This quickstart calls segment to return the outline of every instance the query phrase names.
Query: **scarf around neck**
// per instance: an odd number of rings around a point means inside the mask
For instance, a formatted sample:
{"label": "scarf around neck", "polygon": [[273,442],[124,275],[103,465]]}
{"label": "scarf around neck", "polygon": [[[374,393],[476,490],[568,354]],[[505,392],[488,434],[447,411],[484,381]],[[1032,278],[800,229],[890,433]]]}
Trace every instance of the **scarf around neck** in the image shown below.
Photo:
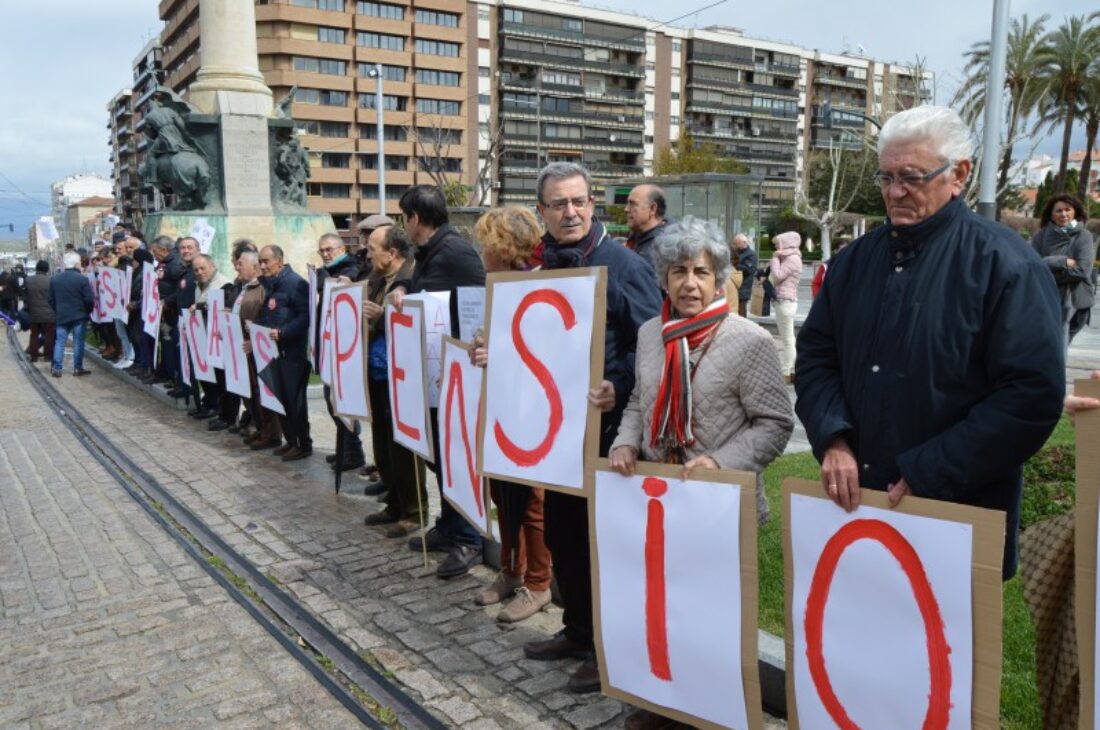
{"label": "scarf around neck", "polygon": [[692,318],[673,319],[670,299],[666,298],[662,310],[662,338],[665,349],[664,365],[651,425],[650,444],[655,450],[665,445],[671,449],[681,449],[696,443],[692,428],[693,411],[692,400],[692,380],[689,361],[689,352],[704,342],[730,314],[724,295],[719,297]]}
{"label": "scarf around neck", "polygon": [[576,244],[566,245],[558,244],[554,238],[548,233],[544,234],[542,241],[543,245],[542,256],[544,268],[551,269],[579,268],[588,265],[589,256],[603,242],[607,235],[602,224],[593,217],[588,235]]}

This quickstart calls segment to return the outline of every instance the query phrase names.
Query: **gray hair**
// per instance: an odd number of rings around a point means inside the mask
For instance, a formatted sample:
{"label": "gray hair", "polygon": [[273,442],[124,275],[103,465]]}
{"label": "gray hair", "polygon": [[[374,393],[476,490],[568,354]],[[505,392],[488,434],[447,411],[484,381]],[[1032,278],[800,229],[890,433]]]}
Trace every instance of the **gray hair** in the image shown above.
{"label": "gray hair", "polygon": [[692,261],[704,253],[709,255],[715,274],[717,287],[723,287],[732,270],[730,251],[724,231],[712,222],[691,216],[686,216],[680,220],[667,225],[656,239],[652,254],[659,281],[663,285],[667,284],[668,271],[676,264],[685,260]]}
{"label": "gray hair", "polygon": [[209,263],[215,272],[218,270],[217,264],[213,257],[206,254],[200,254],[195,255],[195,259],[201,259]]}
{"label": "gray hair", "polygon": [[246,261],[250,262],[252,266],[258,266],[259,258],[258,252],[253,250],[243,250],[238,257],[238,262]]}
{"label": "gray hair", "polygon": [[323,234],[319,238],[319,243],[328,240],[333,241],[338,247],[346,248],[346,243],[342,237],[338,234],[333,232]]}
{"label": "gray hair", "polygon": [[63,259],[63,264],[66,269],[79,268],[81,263],[81,256],[74,252],[69,252],[64,254]]}
{"label": "gray hair", "polygon": [[174,240],[170,236],[162,235],[155,238],[151,244],[150,249],[170,250],[173,249],[175,244]]}
{"label": "gray hair", "polygon": [[900,142],[929,140],[935,145],[937,154],[946,162],[952,163],[972,158],[974,147],[970,128],[955,111],[947,107],[926,105],[912,108],[895,114],[884,123],[878,137],[878,152],[881,157],[889,145]]}
{"label": "gray hair", "polygon": [[552,162],[543,167],[538,176],[536,186],[537,199],[539,203],[545,204],[543,197],[543,192],[547,183],[581,176],[584,179],[589,196],[591,196],[592,187],[591,176],[587,168],[580,164],[569,162]]}

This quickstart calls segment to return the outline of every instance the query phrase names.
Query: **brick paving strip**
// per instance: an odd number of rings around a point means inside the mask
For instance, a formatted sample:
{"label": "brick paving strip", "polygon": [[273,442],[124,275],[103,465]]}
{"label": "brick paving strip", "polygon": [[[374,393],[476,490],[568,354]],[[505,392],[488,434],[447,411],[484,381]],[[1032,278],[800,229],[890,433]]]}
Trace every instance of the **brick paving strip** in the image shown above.
{"label": "brick paving strip", "polygon": [[[400,540],[387,539],[380,528],[363,527],[362,516],[381,508],[375,499],[361,496],[362,480],[345,473],[343,494],[334,495],[332,476],[322,457],[331,450],[334,432],[321,400],[310,399],[316,454],[309,460],[286,465],[266,452],[250,452],[233,434],[207,432],[204,425],[175,412],[101,370],[87,378],[50,381],[93,424],[230,545],[302,603],[341,638],[390,674],[405,690],[454,726],[466,728],[567,728],[620,727],[629,707],[599,694],[579,696],[566,691],[565,681],[577,662],[534,662],[523,658],[522,643],[546,637],[560,628],[560,609],[553,608],[512,627],[494,621],[495,609],[475,606],[473,593],[492,579],[492,570],[478,566],[467,576],[443,582],[434,576],[434,557],[429,567]],[[769,718],[768,728],[784,726]]]}
{"label": "brick paving strip", "polygon": [[0,410],[0,728],[140,727],[353,727],[358,722],[330,695],[145,513],[89,454],[33,390],[13,358],[6,338],[0,338],[0,382],[4,382],[4,408]]}

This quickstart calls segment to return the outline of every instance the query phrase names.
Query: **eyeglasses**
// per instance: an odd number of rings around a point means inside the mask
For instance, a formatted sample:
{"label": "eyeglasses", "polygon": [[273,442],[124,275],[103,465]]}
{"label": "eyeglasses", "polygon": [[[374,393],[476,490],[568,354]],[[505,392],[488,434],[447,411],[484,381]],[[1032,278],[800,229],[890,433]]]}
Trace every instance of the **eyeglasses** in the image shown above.
{"label": "eyeglasses", "polygon": [[908,190],[922,187],[935,178],[950,168],[952,163],[948,162],[937,169],[925,174],[910,173],[896,176],[878,171],[873,177],[874,182],[882,188],[887,188],[892,187],[895,183],[899,184]]}
{"label": "eyeglasses", "polygon": [[567,198],[551,200],[547,205],[548,208],[556,212],[565,212],[570,205],[575,209],[581,209],[587,206],[591,199],[590,195],[573,198]]}

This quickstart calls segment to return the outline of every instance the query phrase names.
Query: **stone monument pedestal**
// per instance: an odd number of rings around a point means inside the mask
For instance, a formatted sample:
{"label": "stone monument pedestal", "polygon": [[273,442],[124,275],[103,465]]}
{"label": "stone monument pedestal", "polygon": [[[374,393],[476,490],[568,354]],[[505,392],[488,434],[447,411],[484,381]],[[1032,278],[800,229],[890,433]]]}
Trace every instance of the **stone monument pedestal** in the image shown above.
{"label": "stone monument pedestal", "polygon": [[251,238],[259,248],[273,243],[283,249],[286,263],[304,277],[307,263],[320,263],[316,251],[319,237],[334,230],[331,216],[327,214],[307,212],[252,216],[201,211],[165,211],[148,215],[145,220],[146,240],[150,241],[157,236],[162,235],[178,238],[192,235],[197,223],[201,228],[204,223],[215,231],[208,254],[214,258],[219,270],[231,279],[235,276],[230,257],[232,242],[240,238]]}

